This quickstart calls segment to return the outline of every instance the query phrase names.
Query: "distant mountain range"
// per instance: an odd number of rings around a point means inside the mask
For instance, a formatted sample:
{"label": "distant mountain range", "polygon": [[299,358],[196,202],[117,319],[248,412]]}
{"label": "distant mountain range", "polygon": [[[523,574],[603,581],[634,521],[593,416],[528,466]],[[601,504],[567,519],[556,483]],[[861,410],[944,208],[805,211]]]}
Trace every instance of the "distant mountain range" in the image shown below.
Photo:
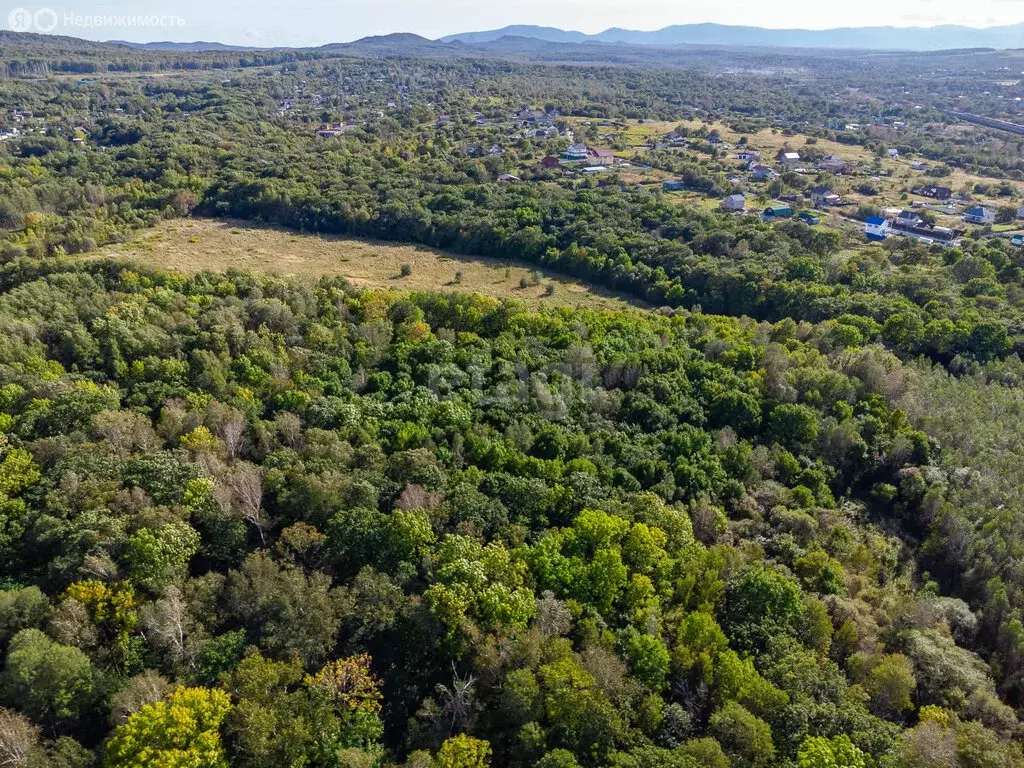
{"label": "distant mountain range", "polygon": [[126,41],[110,41],[116,44],[127,46],[139,50],[195,52],[214,51],[236,51],[255,50],[255,47],[229,45],[216,42],[206,42],[202,41],[186,42],[160,41],[141,43]]}
{"label": "distant mountain range", "polygon": [[[563,58],[574,60],[601,58],[616,60],[684,55],[706,47],[741,49],[813,49],[823,53],[856,50],[920,52],[927,51],[962,51],[982,49],[1024,49],[1024,23],[979,29],[953,25],[905,28],[887,26],[838,28],[825,30],[772,29],[704,23],[672,26],[651,32],[612,28],[593,35],[544,26],[516,25],[488,31],[467,32],[432,40],[409,32],[361,38],[350,43],[332,43],[307,50],[375,56],[408,55],[459,57],[482,55]],[[92,46],[125,46],[138,50],[177,52],[236,52],[266,50],[296,50],[252,45],[230,45],[217,42],[136,42],[113,41]],[[70,44],[75,38],[0,31],[0,42],[35,38],[47,46]]]}
{"label": "distant mountain range", "polygon": [[516,25],[494,30],[451,35],[441,39],[446,42],[457,41],[472,45],[492,42],[505,37],[531,38],[555,43],[622,43],[634,45],[713,45],[749,47],[754,46],[800,48],[833,48],[918,51],[975,48],[1024,48],[1024,23],[1013,25],[980,29],[953,25],[930,27],[901,28],[888,26],[839,28],[825,30],[777,29],[704,23],[672,26],[654,31],[637,31],[615,28],[593,35],[547,27]]}

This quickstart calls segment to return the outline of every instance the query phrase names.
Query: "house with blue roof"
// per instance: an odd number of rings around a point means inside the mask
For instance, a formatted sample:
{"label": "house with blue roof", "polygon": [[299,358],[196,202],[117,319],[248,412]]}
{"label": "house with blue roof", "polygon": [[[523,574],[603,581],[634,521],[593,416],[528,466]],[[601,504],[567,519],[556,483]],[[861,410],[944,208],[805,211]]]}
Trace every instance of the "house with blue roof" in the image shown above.
{"label": "house with blue roof", "polygon": [[967,210],[963,215],[963,220],[968,223],[980,225],[984,225],[994,223],[995,219],[995,214],[990,210],[979,206]]}
{"label": "house with blue roof", "polygon": [[879,241],[884,240],[888,237],[891,231],[890,225],[887,220],[881,217],[875,216],[867,219],[865,223],[865,234],[868,239]]}

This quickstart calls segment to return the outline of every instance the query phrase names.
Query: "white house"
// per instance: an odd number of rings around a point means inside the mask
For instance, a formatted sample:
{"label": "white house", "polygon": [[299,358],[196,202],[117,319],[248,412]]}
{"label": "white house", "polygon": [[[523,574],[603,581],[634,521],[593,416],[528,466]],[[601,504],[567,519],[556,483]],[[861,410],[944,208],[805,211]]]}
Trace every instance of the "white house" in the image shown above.
{"label": "white house", "polygon": [[800,161],[800,155],[796,152],[786,152],[784,151],[780,153],[779,160],[785,165],[797,165]]}
{"label": "white house", "polygon": [[900,155],[899,151],[895,148],[889,148],[887,151],[888,157],[892,159],[898,159]]}
{"label": "white house", "polygon": [[562,157],[568,160],[575,160],[579,161],[588,159],[589,151],[586,145],[582,143],[574,143],[564,152],[562,153]]}
{"label": "white house", "polygon": [[963,215],[963,220],[968,223],[983,225],[990,224],[995,221],[995,214],[990,210],[979,206],[968,210]]}
{"label": "white house", "polygon": [[865,225],[865,234],[869,239],[876,240],[884,240],[890,235],[890,225],[888,221],[881,217],[871,217],[866,220]]}

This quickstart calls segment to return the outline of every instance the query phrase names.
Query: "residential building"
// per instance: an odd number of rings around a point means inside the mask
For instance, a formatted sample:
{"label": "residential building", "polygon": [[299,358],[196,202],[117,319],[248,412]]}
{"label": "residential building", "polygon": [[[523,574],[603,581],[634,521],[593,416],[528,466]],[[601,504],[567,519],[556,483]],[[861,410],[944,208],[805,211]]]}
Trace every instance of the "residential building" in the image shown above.
{"label": "residential building", "polygon": [[560,159],[552,155],[548,155],[540,161],[541,166],[546,169],[553,169],[559,167],[560,163]]}
{"label": "residential building", "polygon": [[593,165],[612,165],[617,161],[613,150],[605,149],[593,149],[589,151],[587,159]]}
{"label": "residential building", "polygon": [[955,246],[963,232],[958,230],[953,230],[949,228],[936,226],[932,227],[925,224],[913,225],[902,223],[898,219],[890,222],[891,234],[910,237],[926,244],[939,244],[948,247]]}
{"label": "residential building", "polygon": [[949,188],[941,186],[927,186],[916,192],[916,193],[929,198],[941,200],[949,200],[952,196],[952,190]]}
{"label": "residential building", "polygon": [[520,177],[511,174],[505,173],[498,176],[498,181],[502,182],[511,183],[517,182],[521,181]]}
{"label": "residential building", "polygon": [[819,186],[812,189],[811,194],[811,199],[813,207],[817,208],[838,205],[841,201],[841,197],[827,186]]}
{"label": "residential building", "polygon": [[746,206],[746,197],[742,194],[733,194],[723,199],[719,207],[724,211],[729,211],[733,212],[738,211],[744,211]]}
{"label": "residential building", "polygon": [[782,150],[779,155],[779,161],[785,165],[790,166],[794,166],[800,163],[801,159],[799,153],[791,151]]}
{"label": "residential building", "polygon": [[1024,247],[1024,234],[1019,234],[1013,236],[1010,241],[1011,245],[1017,247]]}
{"label": "residential building", "polygon": [[963,215],[963,220],[968,223],[980,225],[992,224],[995,220],[995,214],[990,210],[979,206],[967,210]]}
{"label": "residential building", "polygon": [[901,225],[913,227],[920,226],[926,222],[914,211],[910,210],[902,210],[898,215],[896,219],[897,223]]}
{"label": "residential building", "polygon": [[752,169],[751,176],[752,180],[757,181],[772,181],[780,175],[773,169],[762,165],[757,165]]}
{"label": "residential building", "polygon": [[736,159],[742,162],[750,163],[759,160],[761,155],[759,151],[748,149],[739,151],[736,155]]}
{"label": "residential building", "polygon": [[799,219],[812,226],[820,224],[821,220],[821,216],[807,211],[801,211],[798,215]]}
{"label": "residential building", "polygon": [[888,157],[892,159],[898,159],[900,155],[898,149],[894,148],[888,148],[887,153]]}
{"label": "residential building", "polygon": [[881,217],[869,217],[865,223],[865,234],[868,239],[881,241],[887,238],[890,233],[890,225],[889,221]]}
{"label": "residential building", "polygon": [[566,151],[562,153],[562,157],[568,160],[577,161],[583,161],[588,159],[589,151],[586,145],[582,143],[577,143],[570,145]]}
{"label": "residential building", "polygon": [[339,123],[335,124],[324,124],[316,133],[317,137],[322,138],[332,138],[344,133],[344,123]]}
{"label": "residential building", "polygon": [[681,180],[671,180],[663,182],[663,190],[668,191],[680,191],[686,188],[685,182]]}
{"label": "residential building", "polygon": [[837,155],[832,155],[817,165],[819,169],[835,175],[841,175],[846,173],[849,169],[847,162]]}

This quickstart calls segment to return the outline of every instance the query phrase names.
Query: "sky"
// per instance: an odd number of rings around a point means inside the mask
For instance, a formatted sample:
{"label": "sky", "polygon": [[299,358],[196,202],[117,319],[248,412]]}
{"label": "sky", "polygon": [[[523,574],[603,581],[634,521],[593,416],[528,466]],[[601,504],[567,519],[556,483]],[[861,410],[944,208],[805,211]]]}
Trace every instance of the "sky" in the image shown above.
{"label": "sky", "polygon": [[215,0],[126,0],[55,2],[44,6],[45,0],[0,0],[0,28],[40,31],[98,40],[158,41],[215,41],[232,44],[270,46],[308,46],[353,40],[369,35],[409,31],[431,38],[459,32],[486,30],[513,24],[536,24],[595,33],[614,26],[648,31],[675,24],[710,22],[780,28],[822,29],[843,26],[931,26],[953,23],[980,27],[1024,23],[1024,0],[868,0],[829,2],[818,0],[718,0],[714,2],[691,0],[334,0],[330,2],[311,0],[258,0],[219,2]]}

